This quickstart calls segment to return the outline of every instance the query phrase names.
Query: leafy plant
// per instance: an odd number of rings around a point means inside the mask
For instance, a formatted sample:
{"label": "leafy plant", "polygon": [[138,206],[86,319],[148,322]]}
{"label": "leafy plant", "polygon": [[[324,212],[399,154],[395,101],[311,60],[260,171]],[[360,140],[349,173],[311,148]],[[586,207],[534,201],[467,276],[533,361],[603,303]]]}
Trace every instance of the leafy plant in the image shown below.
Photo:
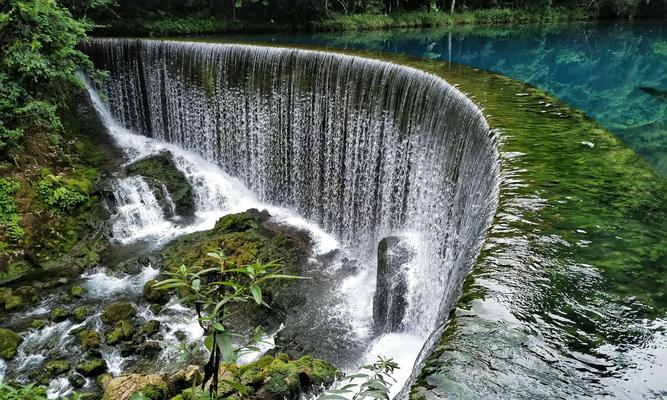
{"label": "leafy plant", "polygon": [[359,373],[346,376],[346,380],[350,382],[339,389],[330,389],[323,395],[318,398],[321,400],[349,400],[350,398],[354,400],[371,399],[389,399],[391,385],[396,382],[392,375],[396,369],[399,369],[399,365],[390,358],[384,358],[380,356],[376,362],[362,367]]}
{"label": "leafy plant", "polygon": [[[176,272],[168,274],[170,278],[157,283],[154,287],[164,289],[178,289],[181,293],[181,301],[194,305],[200,325],[205,333],[207,346],[211,352],[208,363],[204,367],[203,389],[210,380],[209,394],[217,394],[221,363],[234,364],[244,354],[259,351],[257,344],[262,341],[263,333],[260,327],[255,328],[249,338],[233,331],[228,322],[236,307],[248,302],[252,302],[265,307],[270,307],[263,299],[262,285],[271,280],[282,279],[299,279],[298,277],[281,274],[283,265],[277,261],[263,262],[258,260],[251,264],[239,266],[229,260],[222,249],[206,254],[217,262],[217,266],[196,272],[183,264]],[[223,382],[231,387],[241,396],[247,392],[247,388],[235,382],[223,380]]]}
{"label": "leafy plant", "polygon": [[13,197],[13,194],[19,189],[20,185],[19,183],[9,179],[3,178],[0,181],[0,227],[2,227],[5,232],[4,236],[11,241],[17,241],[22,237],[24,232],[20,225],[21,218],[17,212],[17,207]]}
{"label": "leafy plant", "polygon": [[71,189],[61,183],[61,179],[60,177],[49,174],[38,183],[38,189],[41,196],[45,203],[64,211],[69,211],[84,203],[88,198],[83,194],[74,189]]}
{"label": "leafy plant", "polygon": [[0,102],[0,156],[4,155],[6,151],[17,144],[26,130],[40,128],[56,132],[62,128],[57,110],[66,106],[65,98],[70,88],[82,85],[75,73],[81,69],[92,70],[92,64],[84,54],[76,49],[76,45],[86,38],[86,30],[90,28],[89,24],[75,20],[67,10],[59,7],[53,0],[5,0],[0,11]]}
{"label": "leafy plant", "polygon": [[23,386],[13,387],[7,384],[0,383],[0,399],[7,400],[47,400],[46,392],[46,388],[30,384]]}

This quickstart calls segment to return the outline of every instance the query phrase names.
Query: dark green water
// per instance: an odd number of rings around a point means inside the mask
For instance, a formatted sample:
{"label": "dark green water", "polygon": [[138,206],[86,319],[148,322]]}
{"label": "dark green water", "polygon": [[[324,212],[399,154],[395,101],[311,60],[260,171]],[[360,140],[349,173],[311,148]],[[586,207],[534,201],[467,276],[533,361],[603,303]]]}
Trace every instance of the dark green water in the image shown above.
{"label": "dark green water", "polygon": [[504,74],[518,80],[532,84],[553,94],[561,100],[583,111],[620,137],[664,176],[667,175],[667,22],[658,20],[629,23],[625,22],[552,26],[478,28],[458,28],[454,30],[421,30],[336,34],[242,36],[243,41],[255,40],[266,42],[325,46],[411,55],[436,60],[449,61]]}

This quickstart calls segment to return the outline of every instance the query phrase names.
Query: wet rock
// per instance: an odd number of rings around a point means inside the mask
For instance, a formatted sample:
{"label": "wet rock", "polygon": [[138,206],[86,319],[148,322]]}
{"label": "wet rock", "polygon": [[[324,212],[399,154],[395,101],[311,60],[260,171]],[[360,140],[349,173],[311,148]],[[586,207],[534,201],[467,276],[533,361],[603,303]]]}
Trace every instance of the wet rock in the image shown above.
{"label": "wet rock", "polygon": [[3,297],[5,309],[9,311],[15,309],[19,308],[23,303],[23,302],[22,298],[12,293],[10,293]]}
{"label": "wet rock", "polygon": [[75,370],[79,373],[85,377],[95,377],[101,375],[107,371],[107,366],[106,362],[102,359],[97,358],[80,362],[76,367]]}
{"label": "wet rock", "polygon": [[106,335],[106,342],[110,345],[114,345],[122,341],[131,339],[134,332],[134,328],[130,322],[123,320],[117,323],[113,330]]}
{"label": "wet rock", "polygon": [[141,255],[137,260],[137,263],[143,267],[147,267],[152,264],[151,258],[145,255]]}
{"label": "wet rock", "polygon": [[87,306],[83,305],[74,309],[72,315],[73,319],[78,322],[82,322],[86,320],[89,315],[91,314],[91,309]]}
{"label": "wet rock", "polygon": [[51,318],[54,322],[60,322],[66,320],[69,316],[69,311],[62,307],[57,307],[53,309],[52,309],[50,314]]}
{"label": "wet rock", "polygon": [[238,368],[237,378],[240,383],[256,389],[253,398],[268,399],[299,399],[301,395],[310,393],[318,390],[322,387],[328,386],[341,376],[340,372],[333,366],[323,361],[308,357],[304,357],[297,360],[290,360],[286,354],[279,354],[275,357],[265,356],[254,362]]}
{"label": "wet rock", "polygon": [[86,380],[82,375],[77,373],[74,373],[68,376],[68,380],[73,387],[77,389],[81,388],[86,384]]}
{"label": "wet rock", "polygon": [[153,303],[162,304],[166,304],[169,299],[169,294],[168,290],[157,288],[154,286],[160,281],[153,279],[145,283],[143,290],[143,294],[145,299]]}
{"label": "wet rock", "polygon": [[200,366],[195,365],[188,365],[185,369],[172,374],[167,377],[166,380],[170,393],[179,393],[186,389],[190,388],[201,383],[203,377]]}
{"label": "wet rock", "polygon": [[174,335],[177,339],[178,340],[182,342],[183,341],[187,340],[187,334],[183,331],[179,330],[174,333]]}
{"label": "wet rock", "polygon": [[93,330],[85,330],[79,333],[82,346],[84,350],[95,349],[99,348],[101,344],[101,339],[99,333]]}
{"label": "wet rock", "polygon": [[0,328],[0,358],[8,360],[12,359],[16,354],[18,347],[22,341],[21,337],[10,329]]}
{"label": "wet rock", "polygon": [[167,384],[161,376],[156,374],[132,374],[113,378],[103,383],[104,391],[103,400],[128,400],[134,395],[141,391],[144,396],[140,398],[158,400],[166,398],[168,391]]}
{"label": "wet rock", "polygon": [[136,315],[136,311],[132,304],[128,302],[124,301],[119,301],[111,304],[106,307],[100,318],[104,323],[109,324],[113,324],[118,322],[122,320],[126,320],[130,319]]}
{"label": "wet rock", "polygon": [[407,303],[406,297],[408,288],[407,277],[407,264],[414,258],[414,251],[403,239],[393,236],[384,238],[380,241],[378,249],[377,287],[373,302],[373,315],[376,332],[381,333],[397,332],[405,315]]}
{"label": "wet rock", "polygon": [[194,213],[194,199],[191,186],[181,171],[175,166],[171,153],[167,152],[163,152],[157,155],[135,162],[125,168],[127,174],[131,176],[136,175],[142,176],[151,188],[155,196],[162,205],[166,215],[170,215],[172,212],[170,205],[166,198],[167,194],[171,199],[175,207],[175,213],[180,216],[185,217],[191,217]]}
{"label": "wet rock", "polygon": [[46,363],[44,367],[49,376],[54,377],[63,374],[67,372],[71,369],[71,365],[65,360],[53,360]]}
{"label": "wet rock", "polygon": [[47,321],[45,320],[39,319],[35,319],[37,320],[33,320],[31,324],[31,327],[35,329],[40,330],[46,325]]}
{"label": "wet rock", "polygon": [[84,296],[87,291],[84,287],[79,286],[75,286],[71,288],[70,293],[73,297],[78,298],[80,298]]}
{"label": "wet rock", "polygon": [[156,320],[150,320],[140,328],[140,334],[142,334],[148,337],[150,337],[154,335],[159,332],[160,326],[161,325],[160,321]]}
{"label": "wet rock", "polygon": [[139,354],[146,358],[153,358],[159,355],[162,350],[162,348],[159,342],[154,340],[150,340],[142,344],[139,349]]}

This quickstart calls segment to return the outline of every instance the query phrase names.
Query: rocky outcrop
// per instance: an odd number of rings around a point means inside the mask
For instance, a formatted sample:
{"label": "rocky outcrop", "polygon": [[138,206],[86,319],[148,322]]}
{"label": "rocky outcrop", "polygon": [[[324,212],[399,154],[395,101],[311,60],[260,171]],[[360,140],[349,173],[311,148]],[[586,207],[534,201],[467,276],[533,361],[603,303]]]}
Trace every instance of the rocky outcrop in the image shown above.
{"label": "rocky outcrop", "polygon": [[[173,217],[174,211],[178,217],[191,217],[194,213],[194,199],[192,189],[189,183],[182,172],[178,170],[174,163],[172,154],[169,152],[162,152],[162,153],[140,160],[126,167],[125,170],[128,176],[138,175],[144,178],[160,203],[166,215]],[[166,196],[170,198],[173,203],[175,210],[171,210],[171,206]]]}
{"label": "rocky outcrop", "polygon": [[[293,275],[304,275],[304,268],[311,251],[311,241],[307,234],[295,228],[279,225],[272,222],[267,212],[251,209],[246,212],[224,216],[216,224],[214,229],[184,236],[167,245],[161,253],[163,270],[174,271],[184,264],[197,269],[202,269],[217,266],[217,260],[207,254],[222,248],[230,263],[240,266],[252,263],[258,260],[265,262],[279,259],[284,265],[284,272]],[[262,287],[263,294],[271,309],[248,303],[240,313],[235,313],[231,322],[238,332],[248,331],[258,325],[262,325],[266,331],[275,331],[283,321],[286,310],[293,309],[303,303],[303,294],[295,289],[294,281],[282,280],[272,280],[264,283]]]}
{"label": "rocky outcrop", "polygon": [[378,250],[377,286],[373,301],[373,315],[376,332],[381,333],[397,332],[405,315],[407,302],[406,297],[408,288],[407,277],[407,265],[414,256],[414,251],[403,239],[393,236],[384,238],[379,242]]}

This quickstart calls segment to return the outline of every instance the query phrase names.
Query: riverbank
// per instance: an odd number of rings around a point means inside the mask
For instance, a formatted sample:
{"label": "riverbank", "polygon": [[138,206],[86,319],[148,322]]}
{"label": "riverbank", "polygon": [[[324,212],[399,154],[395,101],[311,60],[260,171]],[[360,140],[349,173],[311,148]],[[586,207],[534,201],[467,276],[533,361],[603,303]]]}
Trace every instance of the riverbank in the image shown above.
{"label": "riverbank", "polygon": [[364,13],[348,15],[334,15],[330,18],[294,23],[278,22],[259,20],[232,20],[200,15],[193,15],[182,17],[165,16],[158,18],[135,18],[119,20],[97,28],[94,34],[115,36],[138,35],[161,36],[196,35],[231,33],[318,32],[383,30],[401,28],[416,28],[458,26],[522,25],[536,23],[555,23],[596,19],[595,15],[584,10],[563,8],[549,8],[541,12],[525,9],[494,8],[459,12],[452,14],[436,11],[417,11],[388,14]]}

